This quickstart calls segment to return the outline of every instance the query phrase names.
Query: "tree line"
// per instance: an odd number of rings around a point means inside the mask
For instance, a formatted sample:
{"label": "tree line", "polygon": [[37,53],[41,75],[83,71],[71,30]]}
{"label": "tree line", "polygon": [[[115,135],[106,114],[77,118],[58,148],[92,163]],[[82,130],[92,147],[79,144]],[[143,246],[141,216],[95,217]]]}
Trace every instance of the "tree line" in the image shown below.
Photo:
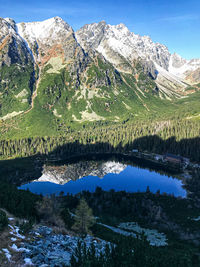
{"label": "tree line", "polygon": [[173,121],[141,124],[139,121],[137,124],[126,123],[121,125],[114,125],[98,127],[90,127],[86,129],[85,127],[81,130],[68,133],[59,136],[33,137],[16,140],[0,140],[0,155],[5,158],[12,157],[25,157],[38,154],[39,155],[45,155],[53,157],[60,157],[91,152],[126,152],[136,148],[142,151],[146,151],[158,153],[164,153],[169,152],[188,157],[195,161],[200,161],[200,150],[196,149],[200,146],[200,122],[188,120],[177,120]]}

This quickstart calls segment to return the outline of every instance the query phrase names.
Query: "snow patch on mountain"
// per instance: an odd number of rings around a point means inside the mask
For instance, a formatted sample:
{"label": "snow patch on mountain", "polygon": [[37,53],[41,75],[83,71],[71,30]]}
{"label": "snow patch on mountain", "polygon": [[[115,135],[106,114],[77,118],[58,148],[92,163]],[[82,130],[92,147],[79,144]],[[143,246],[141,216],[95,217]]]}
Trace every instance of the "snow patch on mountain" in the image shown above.
{"label": "snow patch on mountain", "polygon": [[19,35],[23,37],[25,39],[27,39],[32,43],[39,40],[39,41],[44,42],[47,38],[51,38],[53,40],[58,37],[58,34],[61,33],[71,32],[73,31],[70,25],[69,25],[65,22],[59,17],[55,17],[39,22],[17,23],[17,27]]}
{"label": "snow patch on mountain", "polygon": [[180,78],[184,79],[189,72],[192,72],[199,68],[200,68],[200,59],[196,59],[188,60],[183,59],[183,58],[175,53],[171,55],[169,63],[169,72],[179,77]]}
{"label": "snow patch on mountain", "polygon": [[[102,22],[86,25],[76,32],[76,37],[81,46],[88,50],[92,49],[103,55],[105,59],[109,61],[112,64],[120,71],[130,73],[129,69],[121,67],[121,63],[127,62],[134,67],[134,60],[137,59],[142,60],[142,65],[148,65],[148,61],[155,65],[159,74],[157,78],[157,84],[159,89],[163,88],[170,91],[170,84],[174,87],[179,86],[178,91],[183,91],[186,86],[185,82],[189,83],[189,79],[187,77],[193,72],[200,68],[200,59],[187,60],[176,54],[171,55],[167,47],[159,43],[154,43],[149,36],[141,36],[129,31],[129,30],[124,24],[114,25],[110,25],[103,21]],[[166,83],[169,86],[166,88]]]}
{"label": "snow patch on mountain", "polygon": [[109,48],[116,52],[130,62],[137,58],[142,58],[147,60],[151,60],[157,62],[162,68],[168,69],[170,54],[166,46],[158,43],[154,43],[149,36],[141,36],[130,32],[128,28],[123,24],[116,25],[112,25],[106,24],[103,20],[103,22],[86,25],[76,32],[76,37],[79,43],[85,48],[91,48],[101,53],[108,61],[113,62],[112,58],[112,54],[108,53]]}

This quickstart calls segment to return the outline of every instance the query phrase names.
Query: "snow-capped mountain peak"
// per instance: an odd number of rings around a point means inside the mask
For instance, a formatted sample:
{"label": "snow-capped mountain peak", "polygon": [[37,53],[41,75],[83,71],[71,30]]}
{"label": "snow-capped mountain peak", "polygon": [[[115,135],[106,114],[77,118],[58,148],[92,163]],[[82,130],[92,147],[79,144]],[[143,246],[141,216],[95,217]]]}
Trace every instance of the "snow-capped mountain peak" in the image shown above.
{"label": "snow-capped mountain peak", "polygon": [[1,29],[0,34],[0,38],[5,35],[8,34],[8,33],[16,36],[15,25],[16,25],[14,20],[13,20],[9,18],[4,18],[6,19],[0,18],[0,24],[1,28],[0,29]]}
{"label": "snow-capped mountain peak", "polygon": [[169,65],[169,72],[174,74],[183,79],[187,78],[187,74],[188,76],[189,72],[192,72],[199,68],[200,68],[200,59],[187,60],[182,58],[181,56],[175,53],[171,55]]}
{"label": "snow-capped mountain peak", "polygon": [[[120,71],[129,73],[130,71],[127,67],[123,68],[124,62],[134,66],[134,61],[137,59],[142,60],[143,63],[147,65],[150,63],[154,67],[158,66],[157,73],[160,73],[160,81],[163,81],[168,84],[169,77],[176,76],[173,82],[178,80],[178,84],[184,85],[183,80],[187,80],[187,76],[200,67],[200,59],[187,60],[176,54],[171,54],[166,46],[162,44],[153,42],[149,36],[141,36],[132,32],[122,23],[115,25],[109,25],[103,21],[101,22],[83,26],[81,29],[76,32],[76,37],[81,46],[86,49],[92,49],[103,55],[105,59],[109,61],[112,64]],[[155,76],[153,72],[151,76]],[[190,84],[192,81],[190,78]]]}
{"label": "snow-capped mountain peak", "polygon": [[18,32],[24,39],[28,39],[30,42],[34,42],[36,40],[41,42],[45,42],[46,38],[55,40],[53,39],[60,37],[61,37],[62,34],[66,34],[70,32],[73,32],[72,27],[59,17],[54,17],[49,19],[39,22],[18,23],[17,26]]}
{"label": "snow-capped mountain peak", "polygon": [[120,57],[124,57],[128,62],[132,63],[134,59],[139,58],[155,61],[159,65],[167,70],[168,69],[170,54],[167,48],[163,45],[158,43],[154,43],[149,36],[140,36],[130,31],[125,25],[121,23],[117,25],[111,25],[100,22],[101,23],[96,23],[82,27],[79,31],[76,32],[76,37],[80,44],[85,48],[89,47],[97,51],[103,55],[107,60],[116,65],[119,60],[116,59],[116,54],[111,53],[111,50],[119,54]]}

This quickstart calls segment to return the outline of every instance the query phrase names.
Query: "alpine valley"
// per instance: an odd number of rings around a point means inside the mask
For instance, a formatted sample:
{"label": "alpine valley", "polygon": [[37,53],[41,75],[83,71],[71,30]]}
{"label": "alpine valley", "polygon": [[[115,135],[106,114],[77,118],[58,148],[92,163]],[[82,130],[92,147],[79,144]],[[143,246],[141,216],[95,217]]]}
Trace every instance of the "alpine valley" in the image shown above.
{"label": "alpine valley", "polygon": [[82,128],[82,124],[95,125],[112,123],[119,124],[125,121],[150,121],[169,120],[179,116],[183,119],[199,119],[200,59],[186,60],[175,54],[170,54],[166,46],[152,41],[150,37],[137,35],[129,31],[124,24],[114,26],[101,22],[86,25],[76,32],[64,21],[59,16],[41,22],[21,23],[17,24],[11,19],[0,19],[0,105],[1,139],[37,136],[50,136],[65,132],[72,128]]}
{"label": "alpine valley", "polygon": [[150,37],[138,35],[132,32],[123,24],[112,26],[103,21],[86,25],[76,31],[58,16],[41,22],[17,23],[9,18],[0,18],[0,266],[30,266],[115,267],[120,266],[135,267],[200,267],[200,93],[200,59],[187,60],[176,54],[171,54],[165,45],[153,42]]}

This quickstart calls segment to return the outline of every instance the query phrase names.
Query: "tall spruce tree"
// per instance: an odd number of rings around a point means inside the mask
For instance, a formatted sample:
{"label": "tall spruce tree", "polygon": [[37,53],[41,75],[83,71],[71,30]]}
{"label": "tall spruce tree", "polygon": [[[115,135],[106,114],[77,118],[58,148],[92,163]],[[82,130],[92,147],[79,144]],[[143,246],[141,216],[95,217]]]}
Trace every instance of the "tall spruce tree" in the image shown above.
{"label": "tall spruce tree", "polygon": [[93,217],[92,209],[90,209],[87,203],[84,199],[81,199],[79,204],[75,212],[75,222],[73,226],[72,225],[72,229],[78,232],[81,236],[85,236],[86,234],[90,233],[89,228],[94,224],[95,220],[94,215]]}

